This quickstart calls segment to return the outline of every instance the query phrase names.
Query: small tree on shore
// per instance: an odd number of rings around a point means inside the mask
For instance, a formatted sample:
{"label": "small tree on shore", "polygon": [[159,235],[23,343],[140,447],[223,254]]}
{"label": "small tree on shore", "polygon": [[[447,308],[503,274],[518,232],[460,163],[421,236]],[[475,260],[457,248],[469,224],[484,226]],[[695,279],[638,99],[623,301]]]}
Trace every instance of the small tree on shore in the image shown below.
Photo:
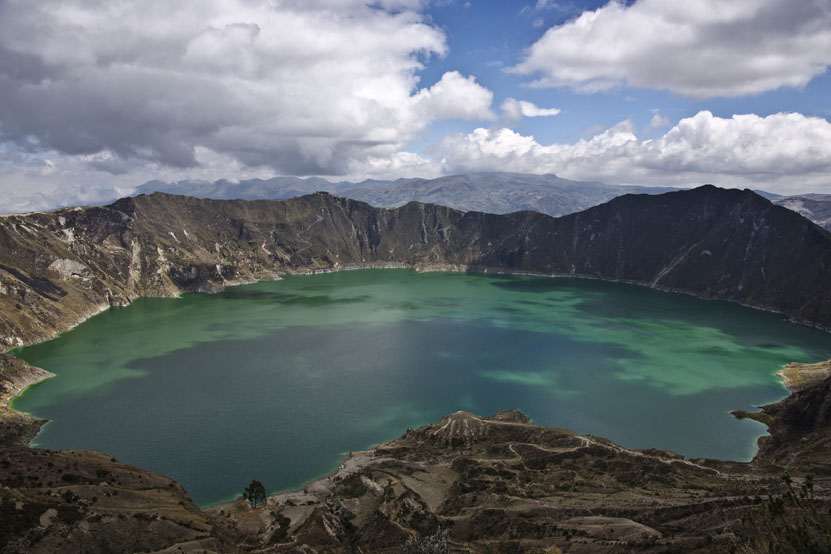
{"label": "small tree on shore", "polygon": [[255,507],[260,503],[265,502],[266,496],[266,492],[262,483],[256,480],[253,480],[245,489],[243,493],[243,499],[250,501],[253,507]]}

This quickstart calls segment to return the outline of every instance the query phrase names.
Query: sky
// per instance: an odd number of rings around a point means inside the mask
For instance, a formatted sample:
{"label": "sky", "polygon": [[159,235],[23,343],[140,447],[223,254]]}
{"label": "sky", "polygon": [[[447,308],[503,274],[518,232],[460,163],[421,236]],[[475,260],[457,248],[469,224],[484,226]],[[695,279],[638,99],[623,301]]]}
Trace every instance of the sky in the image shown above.
{"label": "sky", "polygon": [[831,193],[831,0],[624,0],[177,0],[0,0],[0,212],[18,212],[101,202],[127,195],[148,180],[269,178],[278,175],[321,176],[333,181],[437,176],[482,171],[550,173],[570,179],[632,185],[749,187],[782,194]]}

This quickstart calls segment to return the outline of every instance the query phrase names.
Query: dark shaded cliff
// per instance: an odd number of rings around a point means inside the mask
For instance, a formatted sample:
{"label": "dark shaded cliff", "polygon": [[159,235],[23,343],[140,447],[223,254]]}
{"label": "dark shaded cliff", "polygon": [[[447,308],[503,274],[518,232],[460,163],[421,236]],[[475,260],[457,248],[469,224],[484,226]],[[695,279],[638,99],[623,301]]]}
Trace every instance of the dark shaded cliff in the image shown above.
{"label": "dark shaded cliff", "polygon": [[781,312],[800,322],[831,329],[831,235],[794,212],[774,205],[752,192],[708,187],[659,195],[628,195],[579,213],[555,219],[532,211],[501,215],[457,211],[445,207],[412,203],[393,209],[374,208],[364,203],[320,193],[281,201],[208,200],[162,194],[125,198],[108,206],[0,217],[0,343],[12,346],[46,339],[110,305],[122,305],[139,296],[175,295],[182,291],[215,290],[227,284],[272,278],[284,272],[392,265],[569,275],[618,280],[742,303]]}

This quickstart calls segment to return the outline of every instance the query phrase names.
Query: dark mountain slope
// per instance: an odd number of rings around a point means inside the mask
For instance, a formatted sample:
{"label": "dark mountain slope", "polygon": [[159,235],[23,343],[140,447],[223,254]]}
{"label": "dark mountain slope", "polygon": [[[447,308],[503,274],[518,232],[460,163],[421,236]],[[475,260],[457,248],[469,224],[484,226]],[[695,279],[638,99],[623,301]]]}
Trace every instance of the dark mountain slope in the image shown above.
{"label": "dark mountain slope", "polygon": [[[554,219],[531,213],[507,215],[523,233],[506,234],[500,229],[487,237],[495,246],[476,261],[477,265],[551,274],[567,274],[633,282],[659,288],[689,292],[703,297],[730,300],[785,313],[801,321],[827,327],[831,317],[831,305],[828,290],[831,285],[831,235],[797,214],[777,206],[749,191],[724,190],[706,186],[697,189],[654,196],[628,195],[579,213]],[[497,216],[467,214],[465,218],[482,218],[478,225],[485,231],[505,222]]]}
{"label": "dark mountain slope", "polygon": [[[827,289],[831,286],[831,235],[797,214],[777,206],[749,191],[724,190],[707,186],[692,190],[655,196],[625,196],[580,213],[555,220],[553,236],[540,234],[544,226],[537,226],[537,235],[530,240],[539,245],[537,251],[526,250],[520,267],[534,267],[549,273],[568,273],[636,282],[662,288],[691,292],[704,297],[730,300],[784,312],[802,321],[827,326],[831,314]],[[538,267],[541,259],[549,260],[550,265]]]}

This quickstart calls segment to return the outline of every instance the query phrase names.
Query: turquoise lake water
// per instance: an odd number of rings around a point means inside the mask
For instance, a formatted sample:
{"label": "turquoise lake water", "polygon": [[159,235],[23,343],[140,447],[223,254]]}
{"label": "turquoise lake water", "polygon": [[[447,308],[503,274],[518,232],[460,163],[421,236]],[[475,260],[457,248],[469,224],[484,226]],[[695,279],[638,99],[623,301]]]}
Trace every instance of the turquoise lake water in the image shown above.
{"label": "turquoise lake water", "polygon": [[182,483],[197,503],[206,505],[237,496],[253,478],[273,491],[294,488],[334,469],[347,451],[365,449],[460,409],[487,416],[501,409],[518,408],[539,423],[607,437],[627,447],[671,449],[688,456],[748,460],[765,427],[731,417],[729,410],[746,409],[783,398],[788,393],[773,374],[790,361],[814,362],[831,357],[831,335],[785,322],[780,316],[723,302],[704,301],[689,296],[600,281],[454,273],[418,273],[407,270],[365,270],[305,276],[230,288],[219,294],[186,294],[176,299],[140,299],[128,307],[109,310],[49,342],[17,350],[12,353],[58,376],[31,388],[13,402],[15,408],[50,420],[32,444],[49,449],[79,448],[101,450],[125,462],[167,474]]}

